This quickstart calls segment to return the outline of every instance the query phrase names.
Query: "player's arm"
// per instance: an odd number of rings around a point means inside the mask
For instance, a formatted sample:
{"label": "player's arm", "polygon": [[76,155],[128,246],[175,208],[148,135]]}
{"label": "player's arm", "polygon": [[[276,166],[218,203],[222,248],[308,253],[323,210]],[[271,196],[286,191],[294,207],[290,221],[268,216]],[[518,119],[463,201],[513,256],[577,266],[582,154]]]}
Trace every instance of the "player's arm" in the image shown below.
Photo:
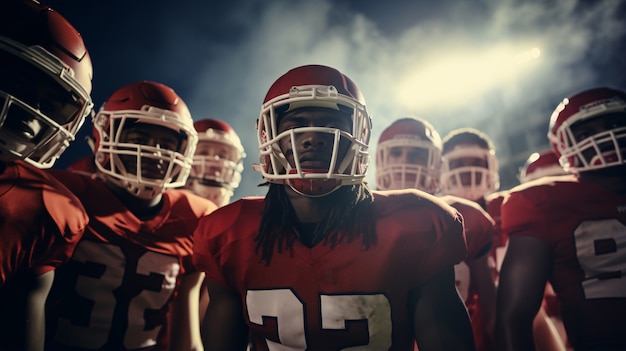
{"label": "player's arm", "polygon": [[171,302],[168,324],[170,340],[170,350],[191,350],[198,351],[203,350],[200,334],[200,327],[198,310],[199,306],[199,299],[204,273],[200,272],[195,272],[181,277],[181,283],[178,289],[177,297]]}
{"label": "player's arm", "polygon": [[218,283],[205,279],[209,295],[209,302],[205,317],[205,319],[202,324],[202,337],[205,351],[229,351],[246,350],[248,342],[248,329],[242,317],[242,302],[239,296]]}
{"label": "player's arm", "polygon": [[492,345],[495,341],[496,297],[496,289],[493,272],[492,268],[488,266],[489,250],[487,247],[484,254],[472,260],[467,261],[471,276],[470,283],[478,295],[478,301],[483,317],[483,322],[486,328],[489,337]]}
{"label": "player's arm", "polygon": [[542,306],[536,316],[533,322],[533,334],[535,346],[537,351],[566,351],[566,346],[556,327]]}
{"label": "player's arm", "polygon": [[449,267],[417,289],[411,290],[411,305],[413,317],[415,338],[420,351],[469,350],[475,350],[475,347],[472,330],[466,308],[456,289],[454,271],[453,267]]}
{"label": "player's arm", "polygon": [[550,266],[550,256],[548,248],[538,239],[530,236],[510,236],[509,245],[501,269],[498,288],[496,311],[497,315],[496,325],[497,350],[534,350],[533,333],[533,321],[541,305]]}
{"label": "player's arm", "polygon": [[15,302],[23,305],[24,317],[24,319],[16,322],[23,323],[24,337],[23,348],[21,349],[28,351],[43,350],[44,346],[45,326],[45,302],[52,285],[54,277],[54,271],[49,271],[41,275],[26,277],[23,282],[22,289],[23,294],[19,294]]}

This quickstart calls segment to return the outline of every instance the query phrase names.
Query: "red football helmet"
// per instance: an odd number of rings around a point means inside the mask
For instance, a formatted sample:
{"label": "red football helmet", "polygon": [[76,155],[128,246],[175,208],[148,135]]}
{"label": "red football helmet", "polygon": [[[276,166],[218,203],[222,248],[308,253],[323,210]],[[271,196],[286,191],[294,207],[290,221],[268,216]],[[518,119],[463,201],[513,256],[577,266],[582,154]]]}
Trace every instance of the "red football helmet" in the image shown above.
{"label": "red football helmet", "polygon": [[[626,159],[626,92],[610,88],[602,87],[583,91],[563,100],[556,108],[551,116],[548,137],[552,144],[553,149],[558,156],[561,164],[566,171],[574,173],[605,168],[624,164]],[[593,128],[591,123],[603,123]]]}
{"label": "red football helmet", "polygon": [[195,122],[194,126],[198,134],[198,144],[194,157],[190,176],[187,181],[186,188],[203,197],[210,199],[219,206],[228,203],[233,194],[233,190],[239,186],[243,169],[243,160],[245,156],[245,152],[239,137],[233,128],[226,122],[215,119],[204,119]]}
{"label": "red football helmet", "polygon": [[441,189],[444,194],[455,195],[473,201],[477,200],[492,192],[496,191],[499,187],[498,163],[495,154],[495,148],[491,140],[483,133],[473,128],[462,128],[450,132],[444,139],[443,146],[441,180]]}
{"label": "red football helmet", "polygon": [[86,116],[91,113],[93,105],[90,95],[92,88],[92,63],[81,36],[71,24],[57,12],[50,8],[31,0],[0,1],[0,86],[0,160],[9,161],[20,159],[40,168],[50,168],[74,139]]}
{"label": "red football helmet", "polygon": [[[190,172],[198,137],[193,125],[193,120],[185,103],[172,89],[160,83],[140,81],[118,89],[104,104],[94,118],[95,138],[95,156],[97,168],[113,183],[127,190],[135,196],[149,200],[169,188],[183,187]],[[161,126],[178,133],[180,141],[179,149],[175,151],[139,143],[125,142],[121,139],[123,129],[132,127],[136,123]],[[143,162],[158,162],[164,173],[156,179],[154,175],[142,174]],[[123,158],[133,157],[135,171],[127,170]]]}
{"label": "red football helmet", "polygon": [[384,130],[380,136],[376,153],[376,182],[378,190],[393,190],[409,188],[419,189],[432,194],[438,190],[441,165],[442,142],[439,134],[430,123],[420,118],[410,117],[397,120]]}
{"label": "red football helmet", "polygon": [[[369,160],[368,145],[371,129],[371,120],[366,110],[364,98],[358,88],[352,80],[334,68],[318,65],[308,65],[292,69],[276,80],[266,94],[257,125],[258,138],[260,153],[260,165],[255,166],[256,170],[260,171],[267,182],[288,184],[298,193],[308,196],[324,196],[344,185],[357,184],[364,181]],[[280,145],[280,139],[287,138],[295,145],[295,134],[311,132],[330,134],[334,136],[333,150],[329,169],[324,171],[302,168],[296,156],[295,166],[290,165]],[[320,127],[299,127],[278,133],[279,118],[281,113],[303,107],[318,107],[336,110],[347,110],[351,115],[352,127],[350,132],[336,128]],[[340,155],[339,148],[339,140],[347,140],[351,145],[347,153]]]}
{"label": "red football helmet", "polygon": [[567,173],[560,164],[558,157],[552,150],[544,150],[544,151],[532,153],[527,160],[524,166],[521,167],[518,177],[521,184],[546,176],[566,175]]}

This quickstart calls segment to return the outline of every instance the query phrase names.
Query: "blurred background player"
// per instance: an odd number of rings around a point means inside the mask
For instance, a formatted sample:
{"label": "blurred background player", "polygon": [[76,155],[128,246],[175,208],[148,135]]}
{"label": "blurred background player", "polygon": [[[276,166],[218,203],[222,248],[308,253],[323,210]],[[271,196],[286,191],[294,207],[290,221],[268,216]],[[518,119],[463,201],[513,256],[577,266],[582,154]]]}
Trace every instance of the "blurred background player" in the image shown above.
{"label": "blurred background player", "polygon": [[452,131],[445,136],[443,140],[441,182],[441,193],[445,195],[452,195],[476,202],[484,208],[486,207],[485,196],[499,189],[499,173],[495,147],[489,137],[482,132],[473,128],[461,128]]}
{"label": "blurred background player", "polygon": [[[551,284],[547,283],[546,286],[542,305],[534,321],[533,328],[533,336],[535,340],[535,346],[540,350],[541,340],[552,340],[554,347],[549,349],[570,350],[567,340],[567,336],[563,324],[560,309],[560,305]],[[559,162],[559,158],[552,148],[538,152],[532,153],[519,171],[518,178],[521,184],[527,183],[543,177],[568,175]],[[554,328],[560,336],[560,343],[552,337],[555,333]],[[498,266],[498,271],[500,270],[502,261],[500,259],[500,266]],[[507,250],[503,250],[502,260],[506,251]]]}
{"label": "blurred background player", "polygon": [[0,233],[0,350],[43,350],[45,328],[44,305],[57,267],[69,259],[88,221],[82,205],[67,189],[40,169],[51,167],[73,140],[84,120],[92,112],[92,63],[81,36],[65,18],[49,7],[30,0],[0,1],[0,118]]}
{"label": "blurred background player", "polygon": [[[473,128],[461,128],[452,131],[444,137],[443,144],[441,182],[442,193],[461,197],[476,202],[492,216],[494,223],[492,244],[489,254],[491,258],[492,273],[497,281],[499,276],[496,270],[497,254],[503,252],[507,241],[500,227],[500,207],[496,205],[501,202],[505,191],[496,193],[499,187],[499,173],[495,147],[492,141],[485,133]],[[562,350],[563,346],[560,336],[546,314],[542,312],[535,321],[536,347],[542,350]],[[480,345],[480,339],[476,341]]]}
{"label": "blurred background player", "polygon": [[[376,152],[376,182],[378,190],[395,190],[411,188],[421,190],[433,195],[439,189],[441,166],[442,142],[439,134],[429,122],[417,117],[408,117],[396,120],[381,133]],[[442,196],[444,201],[458,210],[463,215],[468,254],[465,260],[455,266],[455,272],[457,288],[468,309],[471,319],[478,350],[492,350],[495,325],[495,302],[496,292],[492,272],[488,264],[488,255],[493,235],[494,221],[481,206],[474,202],[453,195]]]}
{"label": "blurred background player", "polygon": [[626,210],[626,93],[620,90],[601,87],[582,91],[563,100],[551,115],[548,136],[553,149],[565,171],[575,173],[574,177],[545,177],[513,188],[502,205],[502,230],[509,235],[509,242],[501,273],[497,304],[499,350],[529,350],[533,346],[532,321],[541,305],[546,282],[550,282],[561,304],[561,313],[569,344],[576,350],[626,350],[626,315],[620,312],[626,310]]}
{"label": "blurred background player", "polygon": [[198,144],[194,156],[190,175],[186,183],[185,188],[202,197],[209,199],[219,207],[229,203],[235,189],[239,186],[243,169],[243,160],[245,156],[245,152],[239,137],[233,128],[226,122],[215,119],[203,119],[195,122],[194,126],[198,134]]}
{"label": "blurred background player", "polygon": [[[197,136],[190,113],[184,102],[171,88],[157,82],[139,81],[120,88],[109,97],[93,120],[96,131],[95,158],[100,177],[63,170],[50,171],[79,197],[90,217],[90,223],[71,260],[56,276],[48,301],[50,326],[46,350],[145,350],[165,347],[157,342],[166,340],[172,350],[200,349],[198,305],[202,274],[194,269],[191,259],[193,242],[191,235],[199,219],[217,207],[212,202],[177,188],[184,186],[191,169],[192,159],[197,143]],[[168,337],[159,335],[167,318]]]}
{"label": "blurred background player", "polygon": [[[239,186],[243,169],[243,161],[245,153],[239,137],[233,128],[226,122],[215,119],[203,119],[195,122],[194,127],[198,134],[198,144],[194,156],[190,175],[186,183],[185,188],[197,195],[205,198],[211,201],[219,207],[223,206],[229,203],[235,189]],[[200,301],[199,305],[200,321],[202,323],[209,301],[208,291],[203,284],[200,294]]]}
{"label": "blurred background player", "polygon": [[362,94],[352,80],[334,68],[318,65],[308,65],[291,69],[273,83],[266,94],[257,123],[260,165],[256,166],[270,186],[266,197],[246,197],[224,206],[201,220],[194,235],[194,264],[206,273],[210,299],[203,332],[205,350],[244,350],[249,339],[255,349],[285,349],[335,350],[344,348],[412,350],[416,339],[421,351],[444,350],[474,350],[474,345],[468,316],[455,288],[453,265],[462,260],[466,253],[462,224],[457,211],[436,198],[416,190],[404,190],[391,193],[371,192],[365,183],[371,122]]}

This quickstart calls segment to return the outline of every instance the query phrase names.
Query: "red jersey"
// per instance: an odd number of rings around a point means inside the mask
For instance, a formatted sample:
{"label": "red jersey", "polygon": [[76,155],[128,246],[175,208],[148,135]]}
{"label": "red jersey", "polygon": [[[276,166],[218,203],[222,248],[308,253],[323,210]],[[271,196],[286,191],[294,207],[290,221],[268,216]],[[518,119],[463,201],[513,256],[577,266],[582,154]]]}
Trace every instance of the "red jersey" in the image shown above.
{"label": "red jersey", "polygon": [[468,310],[473,328],[475,341],[479,350],[484,350],[489,349],[486,344],[487,340],[486,332],[487,332],[479,305],[479,297],[476,291],[476,287],[472,285],[471,272],[468,263],[481,256],[489,254],[494,235],[494,228],[495,222],[491,217],[477,202],[468,200],[460,197],[450,195],[440,196],[444,201],[458,210],[462,216],[464,225],[467,245],[467,256],[465,260],[455,265],[455,276],[457,288]]}
{"label": "red jersey", "polygon": [[202,219],[195,233],[194,262],[199,269],[206,272],[208,278],[219,282],[241,295],[245,321],[250,329],[252,341],[256,350],[269,350],[271,345],[282,342],[282,348],[316,350],[335,350],[352,346],[362,346],[374,349],[413,350],[413,333],[408,305],[409,290],[418,287],[446,267],[450,267],[465,258],[466,252],[462,220],[456,211],[435,197],[416,190],[373,192],[376,220],[377,242],[367,250],[360,240],[339,242],[333,249],[321,243],[311,248],[296,240],[292,250],[275,251],[268,266],[255,251],[257,235],[264,203],[263,198],[244,198],[222,208]]}
{"label": "red jersey", "polygon": [[10,284],[17,274],[26,273],[43,274],[54,269],[69,259],[88,222],[88,217],[78,199],[58,181],[41,170],[21,161],[10,163],[4,163],[5,169],[0,175],[0,255],[0,288]]}
{"label": "red jersey", "polygon": [[581,182],[572,176],[548,177],[516,187],[502,205],[502,229],[510,236],[530,236],[542,241],[550,251],[552,264],[550,280],[560,302],[563,321],[571,345],[576,349],[626,349],[626,260],[626,194],[617,194],[598,184]]}
{"label": "red jersey", "polygon": [[469,267],[465,262],[473,260],[487,253],[491,245],[493,234],[494,221],[484,209],[476,202],[455,196],[449,195],[439,197],[448,204],[457,209],[463,218],[467,247],[467,256],[464,261],[455,266],[455,273],[458,290],[466,304],[470,302],[472,294]]}
{"label": "red jersey", "polygon": [[490,194],[486,198],[486,210],[493,219],[495,224],[494,227],[494,235],[492,245],[490,252],[490,264],[493,268],[496,275],[496,279],[506,252],[506,248],[508,241],[508,236],[502,231],[501,224],[501,206],[508,191],[505,190]]}
{"label": "red jersey", "polygon": [[73,347],[77,350],[130,350],[154,347],[167,311],[167,305],[175,293],[180,275],[195,271],[192,261],[192,234],[200,218],[215,209],[215,205],[209,201],[181,190],[169,190],[163,194],[163,204],[158,214],[148,220],[140,220],[108,189],[101,178],[68,171],[52,171],[56,177],[68,186],[81,200],[90,218],[90,223],[70,262],[57,272],[49,299],[50,321],[47,329],[50,350],[63,349],[59,344]]}

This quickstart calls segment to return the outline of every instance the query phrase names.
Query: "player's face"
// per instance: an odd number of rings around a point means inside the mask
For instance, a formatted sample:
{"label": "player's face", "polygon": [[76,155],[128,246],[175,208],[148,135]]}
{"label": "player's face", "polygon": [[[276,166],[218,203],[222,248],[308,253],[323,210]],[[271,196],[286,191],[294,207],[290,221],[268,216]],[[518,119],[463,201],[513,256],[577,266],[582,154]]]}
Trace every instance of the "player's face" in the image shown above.
{"label": "player's face", "polygon": [[[124,143],[152,147],[144,150],[140,149],[142,154],[140,164],[142,177],[156,179],[161,179],[167,171],[166,166],[168,164],[161,159],[162,152],[176,152],[181,146],[182,141],[179,134],[168,128],[156,125],[140,123],[133,123],[123,130],[120,139],[120,143]],[[120,157],[127,171],[133,174],[137,174],[137,155],[121,155]],[[152,150],[152,157],[147,156],[148,150]]]}
{"label": "player's face", "polygon": [[[450,170],[453,170],[466,167],[476,167],[488,169],[488,162],[485,158],[477,157],[461,157],[454,159],[449,160],[449,166]],[[472,172],[460,172],[460,178],[462,185],[467,186],[472,186]],[[475,147],[478,145],[472,144],[459,144],[458,148],[459,147]],[[482,181],[481,179],[477,179],[478,182]],[[480,173],[476,175],[480,178]]]}
{"label": "player's face", "polygon": [[[219,160],[232,160],[236,157],[232,153],[232,148],[230,148],[225,144],[217,142],[205,140],[198,142],[196,150],[195,156],[202,156],[209,159],[199,167],[193,166],[197,168],[195,170],[197,174],[201,174],[203,178],[219,177],[223,177],[223,169],[221,166],[217,166]],[[210,163],[208,160],[215,161]]]}
{"label": "player's face", "polygon": [[407,165],[416,165],[427,166],[428,164],[429,153],[427,149],[417,147],[401,146],[392,147],[389,153],[388,160],[389,164],[394,165],[394,164]]}
{"label": "player's face", "polygon": [[[291,166],[295,168],[294,156],[297,154],[300,165],[303,169],[310,169],[329,170],[334,144],[335,135],[330,132],[317,131],[303,131],[294,133],[294,138],[286,137],[281,138],[279,145],[284,154]],[[301,108],[287,113],[280,119],[278,128],[280,133],[293,129],[307,127],[322,127],[332,129],[337,129],[350,132],[352,127],[351,116],[342,111],[325,108]],[[344,138],[340,138],[338,153],[340,160],[344,156],[349,146],[349,141]]]}
{"label": "player's face", "polygon": [[223,159],[232,160],[231,149],[224,144],[212,141],[201,141],[198,142],[195,154],[202,156],[207,156],[212,157],[216,159]]}
{"label": "player's face", "polygon": [[[393,181],[397,184],[411,184],[412,187],[415,184],[424,188],[425,179],[427,175],[423,171],[415,172],[407,172],[405,167],[416,166],[421,166],[428,169],[429,153],[428,149],[412,146],[395,146],[390,149],[387,159],[388,166],[397,166],[396,171],[392,173]],[[418,175],[422,177],[419,182],[417,180]]]}

